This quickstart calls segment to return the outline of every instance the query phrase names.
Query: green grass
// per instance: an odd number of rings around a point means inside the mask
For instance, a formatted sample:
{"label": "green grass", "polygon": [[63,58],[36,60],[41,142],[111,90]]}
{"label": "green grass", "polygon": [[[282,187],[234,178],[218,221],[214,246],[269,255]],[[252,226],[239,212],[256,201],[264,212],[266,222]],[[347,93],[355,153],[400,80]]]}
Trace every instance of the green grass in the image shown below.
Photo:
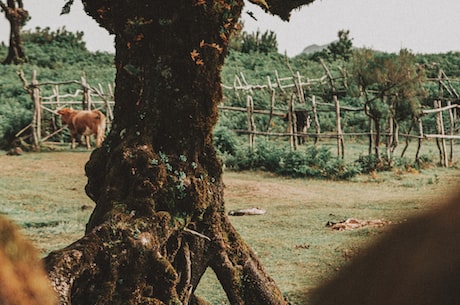
{"label": "green grass", "polygon": [[81,237],[84,232],[84,226],[91,212],[91,207],[95,204],[84,194],[84,186],[86,182],[83,167],[84,163],[89,157],[89,152],[62,152],[58,153],[25,154],[18,157],[7,156],[3,153],[0,157],[1,170],[0,185],[0,213],[5,215],[23,228],[26,234],[44,254],[67,245],[74,239]]}
{"label": "green grass", "polygon": [[[382,228],[367,228],[350,231],[333,231],[325,226],[328,221],[340,221],[350,217],[388,220],[395,224],[405,220],[410,216],[439,206],[448,195],[451,189],[458,187],[460,169],[429,168],[419,173],[405,174],[389,172],[379,173],[375,176],[360,176],[350,181],[324,181],[282,178],[263,172],[224,172],[226,210],[255,207],[266,209],[267,213],[261,216],[230,217],[231,221],[238,231],[260,258],[269,274],[273,277],[287,297],[297,305],[307,305],[309,292],[323,280],[331,276],[345,263],[357,254],[366,245],[384,232],[389,226]],[[87,151],[68,152],[30,153],[15,157],[7,156],[0,151],[0,213],[5,215],[22,227],[24,232],[45,255],[50,251],[66,246],[83,235],[86,222],[94,205],[84,193],[85,177],[83,168],[90,155]],[[223,291],[210,270],[201,281],[197,293],[216,304],[228,304]]]}

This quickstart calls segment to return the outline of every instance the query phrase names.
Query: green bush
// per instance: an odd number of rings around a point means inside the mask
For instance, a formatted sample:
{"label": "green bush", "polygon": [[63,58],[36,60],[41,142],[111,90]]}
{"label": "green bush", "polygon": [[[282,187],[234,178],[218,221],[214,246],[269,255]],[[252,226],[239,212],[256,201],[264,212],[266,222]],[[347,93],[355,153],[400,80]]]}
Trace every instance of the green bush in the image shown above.
{"label": "green bush", "polygon": [[213,133],[213,139],[215,148],[222,154],[228,154],[232,155],[235,154],[239,143],[238,139],[235,133],[226,127],[221,125],[217,125]]}
{"label": "green bush", "polygon": [[14,141],[16,133],[22,129],[26,126],[31,122],[32,114],[32,110],[25,107],[18,107],[17,101],[10,99],[3,101],[0,105],[0,135],[3,135],[0,139],[0,148],[3,149],[9,148]]}
{"label": "green bush", "polygon": [[297,150],[291,150],[285,145],[277,145],[273,142],[263,141],[259,141],[253,150],[246,145],[239,149],[235,155],[230,157],[228,155],[225,163],[226,167],[237,170],[252,170],[256,169],[269,171],[279,175],[297,178],[315,178],[339,180],[352,178],[360,173],[360,168],[354,164],[348,164],[344,161],[332,155],[329,149],[325,147],[308,146]]}
{"label": "green bush", "polygon": [[379,159],[373,154],[369,155],[360,155],[356,161],[355,160],[356,167],[357,165],[360,169],[361,167],[361,172],[365,173],[369,173],[374,171],[378,171],[381,167],[381,163]]}
{"label": "green bush", "polygon": [[259,30],[255,33],[251,33],[243,32],[241,36],[242,43],[241,46],[241,52],[245,53],[258,52],[267,54],[270,53],[276,53],[278,46],[276,34],[272,31],[267,31],[261,34]]}

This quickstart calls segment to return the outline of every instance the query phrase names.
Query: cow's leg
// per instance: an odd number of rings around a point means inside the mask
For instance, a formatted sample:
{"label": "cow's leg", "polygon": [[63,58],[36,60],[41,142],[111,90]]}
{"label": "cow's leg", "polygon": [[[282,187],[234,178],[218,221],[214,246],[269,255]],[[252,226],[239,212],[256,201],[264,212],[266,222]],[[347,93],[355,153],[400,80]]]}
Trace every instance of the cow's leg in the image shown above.
{"label": "cow's leg", "polygon": [[71,149],[75,149],[76,147],[76,140],[74,136],[71,136]]}
{"label": "cow's leg", "polygon": [[[301,138],[301,144],[305,144],[306,140],[306,136],[304,135],[302,135]],[[307,131],[307,126],[304,126],[301,131],[302,133],[306,133]]]}
{"label": "cow's leg", "polygon": [[77,141],[79,146],[81,143],[81,134],[78,134],[80,133],[73,131],[75,132],[71,132],[70,137],[71,135],[71,149],[75,149],[77,145]]}
{"label": "cow's leg", "polygon": [[86,146],[89,151],[91,149],[90,140],[90,136],[85,135]]}
{"label": "cow's leg", "polygon": [[103,139],[102,140],[102,136],[99,132],[95,134],[96,138],[96,147],[100,147],[102,143]]}

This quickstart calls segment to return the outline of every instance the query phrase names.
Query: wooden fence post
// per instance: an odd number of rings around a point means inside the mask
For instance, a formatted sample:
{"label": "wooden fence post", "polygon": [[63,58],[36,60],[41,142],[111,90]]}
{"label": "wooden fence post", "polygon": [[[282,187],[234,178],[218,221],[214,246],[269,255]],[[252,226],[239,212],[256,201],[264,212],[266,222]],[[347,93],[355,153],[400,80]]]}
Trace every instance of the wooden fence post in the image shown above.
{"label": "wooden fence post", "polygon": [[35,150],[39,150],[41,141],[41,121],[42,113],[40,91],[38,87],[37,74],[36,70],[33,70],[32,73],[31,88],[32,86],[32,97],[34,104],[34,112],[31,127],[32,127],[33,145]]}
{"label": "wooden fence post", "polygon": [[336,117],[337,140],[337,153],[338,157],[344,158],[344,141],[343,134],[341,126],[340,110],[340,106],[339,101],[337,95],[337,91],[335,85],[334,79],[328,68],[322,59],[321,58],[321,63],[327,75],[332,92],[332,98],[335,105]]}
{"label": "wooden fence post", "polygon": [[252,151],[254,147],[255,137],[256,128],[254,119],[253,115],[254,111],[254,103],[252,97],[253,96],[247,95],[247,105],[248,125],[248,134],[249,146]]}
{"label": "wooden fence post", "polygon": [[[448,167],[449,163],[448,164],[447,150],[445,137],[445,133],[443,119],[442,110],[439,110],[436,115],[436,125],[438,134],[442,137],[436,139],[436,141],[438,146],[440,157],[440,162],[441,166],[446,167]],[[435,100],[434,103],[434,107],[437,108],[441,108],[442,106],[441,101],[439,100]]]}
{"label": "wooden fence post", "polygon": [[[53,93],[55,97],[56,101],[56,109],[58,109],[61,107],[60,100],[60,93],[59,86],[57,83],[53,88]],[[53,126],[55,130],[58,130],[62,128],[62,120],[55,119],[58,117],[54,114],[53,113],[52,118]],[[61,132],[60,135],[61,143],[63,140],[63,136]]]}
{"label": "wooden fence post", "polygon": [[[450,146],[449,161],[451,164],[454,160],[454,139],[453,139],[455,127],[455,123],[453,109],[451,108],[450,107],[448,111],[449,115],[449,132],[451,137],[450,142]],[[453,105],[452,104],[450,100],[446,103],[449,107]]]}
{"label": "wooden fence post", "polygon": [[294,111],[294,98],[295,94],[293,92],[288,102],[288,120],[290,144],[291,148],[295,150],[297,149],[297,138],[296,133],[297,135],[296,124],[296,119]]}
{"label": "wooden fence post", "polygon": [[270,104],[270,110],[269,119],[267,123],[266,130],[266,132],[268,132],[271,126],[273,118],[275,103],[276,92],[272,85],[270,78],[270,76],[267,76],[267,81],[268,87],[270,91],[270,97],[271,95]]}
{"label": "wooden fence post", "polygon": [[296,77],[294,79],[296,86],[297,92],[299,99],[299,103],[304,104],[306,103],[304,93],[302,86],[301,77],[300,73],[297,70]]}
{"label": "wooden fence post", "polygon": [[90,110],[91,108],[91,99],[90,90],[86,80],[86,76],[84,72],[81,78],[82,90],[83,90],[82,109],[85,110]]}
{"label": "wooden fence post", "polygon": [[314,94],[311,99],[313,116],[314,118],[316,133],[316,135],[314,143],[316,145],[319,139],[321,131],[321,129],[317,112],[316,97]]}
{"label": "wooden fence post", "polygon": [[342,130],[341,125],[340,106],[339,99],[338,101],[337,95],[334,95],[333,98],[335,105],[336,109],[336,113],[337,143],[337,155],[343,159],[344,157],[344,139]]}
{"label": "wooden fence post", "polygon": [[388,121],[387,131],[386,140],[386,153],[388,162],[391,162],[392,151],[392,147],[394,139],[394,103],[392,100],[390,103]]}
{"label": "wooden fence post", "polygon": [[424,139],[423,126],[422,122],[421,117],[418,117],[417,120],[419,133],[417,150],[416,152],[415,159],[418,164],[420,160],[419,158],[421,157],[419,156],[422,144],[422,140]]}

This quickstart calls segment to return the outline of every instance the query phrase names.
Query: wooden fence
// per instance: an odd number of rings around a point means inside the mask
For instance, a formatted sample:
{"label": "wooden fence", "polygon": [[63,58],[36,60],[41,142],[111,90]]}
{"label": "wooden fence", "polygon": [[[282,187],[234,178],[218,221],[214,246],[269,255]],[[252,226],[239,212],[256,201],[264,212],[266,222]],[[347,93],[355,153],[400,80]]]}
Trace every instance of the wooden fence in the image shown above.
{"label": "wooden fence", "polygon": [[[107,85],[107,93],[104,92],[103,87],[99,84],[97,88],[89,85],[86,80],[86,75],[82,75],[80,81],[75,80],[56,82],[38,82],[36,70],[32,72],[31,82],[28,83],[23,72],[19,71],[19,76],[24,86],[24,88],[30,95],[34,105],[33,110],[32,122],[16,134],[17,138],[29,130],[32,138],[32,144],[35,149],[46,143],[50,143],[50,139],[60,137],[62,142],[62,133],[65,129],[59,118],[58,109],[66,107],[71,107],[75,109],[85,110],[98,109],[103,111],[107,118],[107,123],[109,127],[113,117],[113,110],[114,101],[112,84]],[[48,95],[44,96],[45,91]]]}
{"label": "wooden fence", "polygon": [[[336,140],[337,154],[340,158],[345,156],[345,137],[365,136],[369,138],[369,154],[376,134],[370,121],[368,132],[343,132],[342,119],[343,112],[364,112],[365,108],[358,108],[341,105],[340,99],[347,87],[346,73],[341,70],[340,76],[333,77],[327,66],[323,63],[325,74],[317,79],[310,79],[296,72],[287,77],[280,77],[276,70],[273,77],[267,76],[266,83],[250,85],[243,74],[235,75],[233,85],[222,85],[226,93],[231,92],[239,96],[243,95],[246,102],[246,106],[236,105],[229,99],[219,106],[220,111],[245,112],[247,117],[247,129],[236,129],[236,133],[247,134],[250,147],[254,145],[256,136],[273,137],[288,137],[292,148],[297,149],[300,137],[312,138],[315,144],[322,138],[331,138]],[[36,148],[60,135],[62,142],[62,133],[64,129],[57,113],[57,109],[70,106],[76,109],[100,109],[106,114],[109,126],[113,116],[113,85],[109,84],[105,93],[101,85],[92,88],[87,82],[84,74],[79,81],[39,82],[35,70],[29,84],[21,70],[19,76],[25,88],[30,95],[34,106],[32,122],[16,134],[17,138],[30,129],[33,144]],[[394,133],[391,115],[385,131],[387,154],[390,158],[392,151],[392,145],[400,136],[405,138],[405,146],[401,155],[403,156],[412,138],[419,142],[415,158],[418,160],[422,142],[427,139],[435,139],[439,150],[440,162],[443,166],[447,166],[454,161],[454,140],[460,140],[459,129],[459,101],[460,97],[449,79],[441,69],[437,78],[428,80],[438,82],[439,98],[434,101],[432,109],[423,109],[420,115],[405,134]],[[313,131],[301,132],[296,129],[297,121],[296,112],[300,109],[308,111],[310,117],[309,128]],[[335,117],[335,130],[327,132],[322,131],[319,112],[333,113]],[[255,91],[263,91],[269,99],[268,109],[255,108],[254,97]],[[430,116],[436,116],[436,133],[428,132],[424,128],[424,119]],[[274,131],[271,127],[275,118],[283,118],[287,123],[287,129]],[[315,94],[315,88],[326,88],[330,98],[326,101],[319,95]],[[257,124],[256,115],[269,116],[266,125],[262,128]]]}
{"label": "wooden fence", "polygon": [[[265,83],[252,85],[248,83],[244,74],[235,75],[233,85],[223,85],[224,92],[238,96],[246,96],[246,107],[240,107],[232,105],[232,100],[228,98],[218,107],[223,111],[243,112],[247,113],[247,128],[233,130],[240,134],[247,134],[250,147],[253,147],[256,136],[275,137],[288,137],[292,148],[297,150],[299,137],[313,138],[315,145],[320,138],[336,138],[337,155],[343,158],[345,153],[345,137],[360,136],[369,138],[369,154],[373,145],[381,145],[375,142],[375,133],[371,120],[369,120],[369,132],[352,132],[344,133],[342,126],[342,112],[359,112],[364,113],[365,109],[346,106],[341,105],[340,98],[347,85],[346,75],[342,70],[340,77],[333,77],[327,66],[323,63],[325,75],[317,79],[312,79],[302,76],[298,72],[282,79],[276,70],[273,77],[267,76]],[[395,148],[391,146],[399,143],[399,137],[405,138],[405,144],[401,156],[405,153],[411,139],[416,139],[418,143],[415,159],[419,160],[422,141],[429,139],[435,139],[439,152],[441,165],[446,167],[454,161],[454,140],[460,140],[459,129],[459,114],[460,105],[453,103],[460,101],[459,95],[452,84],[441,69],[437,78],[428,80],[437,82],[439,86],[439,98],[435,100],[433,109],[423,109],[419,117],[415,119],[407,133],[400,134],[398,130],[393,130],[397,124],[391,114],[386,125],[386,132],[382,133],[386,140],[387,155],[390,159]],[[308,127],[314,131],[301,132],[296,130],[296,109],[308,110],[312,124]],[[319,111],[333,113],[335,117],[335,130],[331,132],[323,132],[320,124]],[[269,105],[269,109],[257,109],[254,105],[254,95],[256,91],[265,91],[265,96],[269,96],[270,101],[264,103]],[[287,119],[287,128],[283,131],[270,131],[273,117],[282,117]],[[436,133],[424,131],[424,121],[431,115],[436,115]],[[312,93],[315,86],[326,88],[330,94],[330,99],[325,101],[319,96]],[[268,123],[263,127],[256,128],[256,115],[263,115],[268,116]],[[444,122],[447,116],[448,122]]]}

